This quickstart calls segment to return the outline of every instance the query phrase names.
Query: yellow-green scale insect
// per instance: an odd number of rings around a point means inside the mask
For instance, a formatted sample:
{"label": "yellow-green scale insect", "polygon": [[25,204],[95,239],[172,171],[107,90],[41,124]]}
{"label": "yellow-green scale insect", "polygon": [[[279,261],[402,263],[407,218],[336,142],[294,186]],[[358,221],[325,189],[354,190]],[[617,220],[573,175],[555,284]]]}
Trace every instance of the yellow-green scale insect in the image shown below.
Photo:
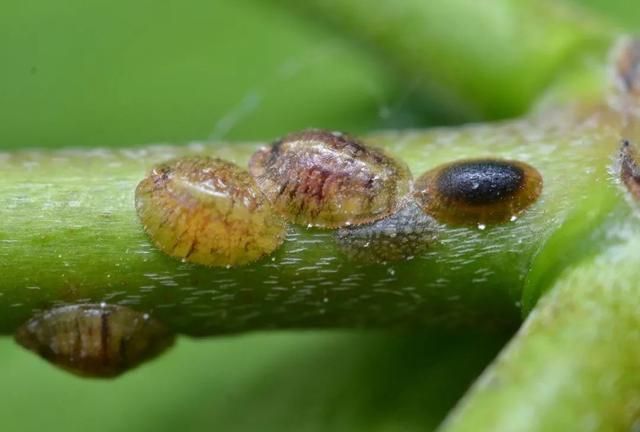
{"label": "yellow-green scale insect", "polygon": [[277,215],[248,172],[229,162],[209,157],[187,157],[170,161],[155,167],[145,179],[140,182],[136,190],[136,210],[145,230],[157,247],[168,255],[187,261],[207,266],[234,266],[250,263],[274,251],[283,241],[287,224]]}
{"label": "yellow-green scale insect", "polygon": [[441,222],[458,225],[492,224],[506,222],[517,216],[537,200],[542,190],[543,181],[539,172],[528,164],[518,161],[495,159],[479,159],[475,160],[463,160],[439,166],[427,172],[417,179],[414,186],[414,195],[423,211]]}
{"label": "yellow-green scale insect", "polygon": [[373,222],[394,213],[410,190],[411,175],[407,166],[379,149],[369,147],[349,135],[321,130],[309,130],[291,134],[254,154],[250,160],[249,169],[260,188],[271,202],[276,211],[288,221],[301,225],[325,228],[335,228]]}
{"label": "yellow-green scale insect", "polygon": [[84,304],[59,307],[47,311],[33,318],[18,329],[15,338],[19,344],[41,356],[53,364],[78,375],[102,378],[115,377],[162,353],[174,343],[174,335],[162,324],[148,315],[123,306],[102,304]]}

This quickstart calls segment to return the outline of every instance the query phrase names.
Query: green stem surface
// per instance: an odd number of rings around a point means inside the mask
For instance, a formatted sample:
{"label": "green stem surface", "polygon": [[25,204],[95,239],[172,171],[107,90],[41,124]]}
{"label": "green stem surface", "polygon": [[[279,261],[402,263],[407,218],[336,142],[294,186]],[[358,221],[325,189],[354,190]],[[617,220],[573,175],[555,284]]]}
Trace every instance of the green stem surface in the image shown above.
{"label": "green stem surface", "polygon": [[[472,326],[513,327],[519,322],[521,298],[530,267],[550,237],[566,231],[569,242],[590,236],[620,198],[611,192],[613,186],[608,171],[618,143],[616,117],[606,110],[575,107],[528,120],[421,131],[379,133],[365,138],[368,143],[384,147],[408,164],[415,176],[434,166],[458,159],[489,156],[526,161],[540,171],[545,182],[541,198],[516,220],[491,227],[440,225],[437,242],[424,254],[402,262],[366,264],[350,260],[337,249],[333,231],[292,227],[282,248],[256,263],[234,268],[208,268],[178,261],[155,249],[145,234],[134,209],[134,188],[155,163],[185,154],[207,154],[230,160],[244,166],[257,145],[195,144],[183,147],[159,146],[127,150],[75,150],[0,154],[0,193],[3,203],[0,221],[0,332],[11,333],[35,312],[61,303],[102,302],[125,304],[158,317],[177,332],[200,336],[263,328]],[[567,244],[553,253],[568,252],[577,260],[582,252]],[[591,209],[593,217],[583,218],[585,207]]]}
{"label": "green stem surface", "polygon": [[[625,143],[617,155],[612,155],[611,180],[615,186],[607,194],[618,197],[616,205],[593,202],[576,215],[582,220],[598,220],[598,228],[581,236],[571,235],[577,219],[566,220],[567,229],[559,230],[550,237],[532,264],[523,296],[526,310],[530,310],[543,292],[548,291],[514,339],[477,383],[445,423],[442,430],[449,432],[488,430],[499,432],[534,432],[571,430],[592,431],[622,431],[637,430],[640,420],[640,355],[638,332],[640,322],[638,292],[640,277],[640,226],[638,218],[638,195],[634,194],[639,180],[635,150],[628,150],[640,138],[638,116],[640,80],[637,73],[640,62],[640,41],[625,37],[617,45],[611,67],[613,82],[609,100],[619,111],[619,136]],[[583,193],[590,194],[593,190],[585,189]]]}
{"label": "green stem surface", "polygon": [[613,244],[606,250],[565,271],[530,316],[518,335],[476,384],[442,429],[448,432],[488,430],[499,432],[540,431],[634,431],[640,416],[640,324],[638,286],[640,279],[640,225],[627,209],[620,208],[610,214],[607,232]]}
{"label": "green stem surface", "polygon": [[[232,145],[209,143],[180,147],[160,146],[126,150],[72,150],[0,154],[0,308],[0,332],[8,334],[37,311],[61,304],[92,301],[125,304],[155,315],[181,334],[206,335],[272,327],[422,327],[426,325],[512,327],[518,323],[524,285],[531,305],[549,280],[527,282],[530,268],[544,268],[542,249],[553,236],[566,235],[566,239],[581,239],[595,228],[615,200],[609,192],[608,167],[617,142],[617,119],[603,110],[584,106],[555,111],[550,115],[495,125],[373,134],[366,141],[385,147],[409,164],[415,176],[442,163],[469,157],[499,157],[522,160],[536,167],[544,177],[544,190],[539,202],[515,221],[485,228],[440,226],[437,243],[425,254],[403,262],[366,264],[350,261],[337,249],[333,232],[291,226],[287,241],[277,252],[259,262],[239,268],[205,268],[173,260],[155,249],[142,230],[133,206],[134,187],[154,164],[181,155],[200,153],[222,157],[244,166],[258,144]],[[409,1],[400,8],[391,2],[337,1],[310,1],[306,7],[333,17],[351,31],[366,38],[425,83],[443,103],[468,114],[504,115],[521,111],[550,80],[555,70],[587,54],[602,55],[601,44],[610,38],[607,27],[577,12],[546,2],[492,0],[481,5],[465,0],[427,2]],[[589,95],[603,87],[601,69],[589,68],[584,81],[567,72],[567,81],[579,83],[567,93]],[[572,260],[581,257],[583,249],[544,248]],[[585,208],[595,209],[589,218],[582,218]]]}
{"label": "green stem surface", "polygon": [[[122,304],[152,314],[178,333],[199,336],[267,328],[388,327],[456,327],[515,328],[524,312],[534,309],[520,333],[472,390],[442,428],[449,432],[475,431],[630,430],[640,414],[640,357],[637,283],[640,279],[640,231],[635,208],[611,171],[624,127],[619,114],[588,102],[549,110],[549,106],[581,95],[590,100],[601,98],[603,45],[610,40],[607,26],[551,1],[406,0],[400,8],[396,1],[334,0],[310,0],[303,8],[321,13],[342,28],[360,36],[399,67],[420,90],[442,102],[442,109],[467,118],[493,118],[522,113],[545,88],[553,89],[543,100],[547,111],[520,121],[419,131],[378,133],[365,137],[366,142],[384,147],[409,165],[415,176],[440,164],[463,158],[496,157],[525,161],[540,170],[545,184],[540,200],[514,221],[488,227],[440,225],[437,241],[428,252],[402,262],[366,264],[350,260],[337,249],[333,231],[291,226],[286,242],[279,250],[257,263],[235,268],[207,268],[174,260],[154,248],[140,225],[134,209],[134,187],[155,163],[192,153],[219,156],[244,166],[258,144],[201,143],[183,147],[156,146],[124,150],[75,150],[0,153],[0,333],[9,334],[37,312],[61,304],[96,302]],[[585,53],[599,57],[595,70],[584,67]],[[549,291],[538,307],[532,309],[543,293]]]}

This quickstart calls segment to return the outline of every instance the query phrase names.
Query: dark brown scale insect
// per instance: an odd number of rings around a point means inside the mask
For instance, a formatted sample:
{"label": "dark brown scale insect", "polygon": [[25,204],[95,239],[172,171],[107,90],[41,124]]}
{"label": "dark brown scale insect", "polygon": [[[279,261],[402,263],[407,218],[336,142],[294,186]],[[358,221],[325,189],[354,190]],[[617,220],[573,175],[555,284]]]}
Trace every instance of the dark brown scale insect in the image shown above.
{"label": "dark brown scale insect", "polygon": [[395,213],[374,223],[353,227],[340,228],[336,233],[336,241],[340,250],[351,259],[367,263],[379,263],[410,259],[429,249],[437,239],[438,223],[431,217],[425,214],[414,201],[410,200]]}
{"label": "dark brown scale insect", "polygon": [[415,183],[415,197],[424,211],[440,221],[455,224],[484,224],[505,222],[515,217],[538,199],[542,189],[542,177],[536,169],[527,164],[517,161],[489,159],[459,161],[440,166],[423,174]]}
{"label": "dark brown scale insect", "polygon": [[256,260],[272,252],[283,242],[286,226],[284,220],[277,215],[248,172],[229,162],[207,157],[188,157],[167,162],[155,168],[136,188],[136,210],[145,230],[158,248],[171,256],[195,263],[210,266],[228,266],[245,264]]}
{"label": "dark brown scale insect", "polygon": [[630,192],[634,199],[640,200],[640,171],[639,160],[636,148],[627,140],[623,140],[619,160],[620,179]]}
{"label": "dark brown scale insect", "polygon": [[310,130],[291,134],[267,148],[261,149],[252,156],[249,167],[259,186],[279,213],[292,222],[304,225],[331,228],[372,222],[392,214],[409,191],[411,176],[407,166],[378,149],[368,147],[354,138],[344,134],[319,130]]}
{"label": "dark brown scale insect", "polygon": [[33,318],[17,330],[15,338],[20,345],[38,354],[50,362],[77,375],[104,378],[115,377],[160,354],[174,343],[174,335],[163,325],[146,314],[140,313],[123,306],[109,305],[85,304],[60,307],[49,310]]}

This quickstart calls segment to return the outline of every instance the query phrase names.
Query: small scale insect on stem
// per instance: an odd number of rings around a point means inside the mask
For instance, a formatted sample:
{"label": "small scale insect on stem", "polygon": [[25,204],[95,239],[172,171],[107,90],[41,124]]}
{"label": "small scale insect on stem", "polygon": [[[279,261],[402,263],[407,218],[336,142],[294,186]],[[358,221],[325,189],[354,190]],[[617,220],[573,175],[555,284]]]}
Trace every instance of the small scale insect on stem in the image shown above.
{"label": "small scale insect on stem", "polygon": [[102,304],[82,304],[54,308],[34,317],[17,330],[15,338],[19,344],[41,356],[53,364],[78,375],[105,378],[115,377],[162,353],[174,343],[174,335],[162,324],[148,315],[123,306]]}
{"label": "small scale insect on stem", "polygon": [[292,223],[323,228],[335,228],[372,222],[388,216],[397,210],[404,197],[409,193],[411,177],[408,167],[380,149],[369,147],[353,137],[342,133],[314,129],[290,134],[272,145],[255,153],[251,159],[249,169],[261,189],[279,214]]}
{"label": "small scale insect on stem", "polygon": [[621,146],[619,157],[619,173],[620,179],[635,200],[640,202],[640,168],[638,155],[636,147],[628,140],[623,140]]}
{"label": "small scale insect on stem", "polygon": [[234,266],[252,262],[274,251],[284,240],[286,224],[275,212],[248,172],[229,162],[209,157],[188,157],[170,161],[155,167],[146,178],[139,183],[135,195],[137,212],[145,230],[158,248],[169,255],[187,261],[207,266]]}
{"label": "small scale insect on stem", "polygon": [[336,231],[336,241],[339,248],[349,259],[367,263],[383,263],[409,259],[427,251],[436,241],[439,225],[433,218],[423,212],[414,200],[409,200],[396,212],[390,216],[370,224],[350,227],[343,227]]}
{"label": "small scale insect on stem", "polygon": [[424,211],[440,221],[456,225],[480,225],[506,222],[515,217],[537,200],[542,190],[542,177],[536,169],[526,163],[518,161],[494,159],[479,159],[458,161],[440,166],[423,174],[415,183],[414,195]]}

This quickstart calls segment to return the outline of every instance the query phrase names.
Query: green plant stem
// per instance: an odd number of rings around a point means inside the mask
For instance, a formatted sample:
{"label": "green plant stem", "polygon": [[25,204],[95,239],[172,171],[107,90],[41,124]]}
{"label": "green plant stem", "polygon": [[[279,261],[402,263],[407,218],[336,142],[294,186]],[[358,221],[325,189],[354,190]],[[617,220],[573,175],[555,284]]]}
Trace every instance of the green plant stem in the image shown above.
{"label": "green plant stem", "polygon": [[446,112],[458,119],[481,119],[501,118],[520,115],[563,73],[577,64],[585,68],[584,53],[601,55],[607,50],[613,35],[611,27],[577,7],[561,1],[549,0],[489,0],[480,2],[472,0],[437,0],[433,1],[409,0],[399,3],[394,0],[313,0],[302,2],[287,0],[271,0],[307,13],[315,19],[319,16],[371,47],[386,64],[395,68],[414,91],[420,92],[425,98],[437,101],[438,113]]}
{"label": "green plant stem", "polygon": [[[104,301],[150,312],[179,333],[200,336],[265,328],[482,326],[510,328],[518,324],[522,299],[528,312],[544,292],[549,291],[514,341],[485,374],[443,427],[447,431],[630,430],[640,414],[637,282],[640,278],[640,231],[635,211],[610,171],[623,128],[617,113],[586,103],[507,123],[425,131],[390,132],[367,136],[366,141],[385,147],[409,164],[414,174],[455,159],[486,156],[523,160],[541,171],[545,184],[541,199],[515,222],[481,228],[441,226],[437,243],[425,254],[403,262],[367,265],[349,261],[336,247],[332,232],[293,227],[283,247],[262,261],[243,267],[224,269],[203,268],[173,260],[155,249],[143,232],[133,206],[134,187],[154,163],[189,153],[206,153],[244,164],[257,145],[204,144],[187,147],[152,147],[122,151],[78,150],[0,154],[0,221],[0,332],[8,334],[37,311],[59,304]],[[521,112],[543,88],[552,85],[554,102],[579,94],[601,94],[591,72],[574,74],[585,44],[600,47],[600,25],[582,24],[550,3],[497,1],[478,5],[469,1],[407,3],[400,13],[393,1],[379,2],[371,14],[371,2],[313,1],[316,10],[337,11],[342,26],[363,34],[414,76],[426,80],[422,85],[460,114],[495,117]],[[460,69],[474,71],[478,80],[458,81]],[[513,24],[503,34],[496,22]],[[560,66],[569,64],[556,79],[551,78]]]}
{"label": "green plant stem", "polygon": [[[640,421],[640,351],[638,347],[638,327],[640,323],[638,288],[640,277],[640,229],[637,197],[630,192],[638,180],[632,168],[637,161],[624,159],[613,164],[611,172],[619,185],[608,193],[623,198],[602,217],[598,229],[582,239],[566,237],[569,232],[560,230],[550,238],[532,264],[523,296],[526,310],[530,309],[544,291],[548,291],[531,314],[518,334],[445,422],[442,431],[453,432],[484,430],[518,432],[531,432],[559,430],[620,431],[636,430]],[[626,150],[618,153],[617,158],[636,157],[627,148],[639,139],[637,109],[640,104],[637,90],[640,83],[637,74],[639,41],[624,38],[618,43],[612,65],[615,84],[610,100],[619,109],[621,120],[619,132]],[[600,210],[585,207],[581,217],[591,219]],[[576,260],[575,249],[580,249],[582,257]],[[622,180],[621,175],[631,176]]]}
{"label": "green plant stem", "polygon": [[[10,333],[36,311],[58,304],[93,301],[123,304],[154,314],[177,332],[198,335],[280,327],[397,327],[454,326],[513,327],[519,321],[521,294],[532,262],[549,237],[565,231],[568,242],[590,236],[621,197],[611,194],[612,182],[607,170],[617,146],[616,116],[598,108],[570,107],[552,115],[488,126],[484,125],[425,131],[389,132],[366,137],[366,142],[388,148],[395,156],[407,162],[416,177],[427,169],[456,159],[489,156],[523,160],[537,168],[544,178],[544,190],[538,202],[515,221],[479,229],[475,226],[459,227],[441,225],[437,241],[427,253],[403,262],[363,264],[349,260],[337,250],[333,231],[292,227],[284,245],[272,255],[254,264],[235,268],[207,268],[177,261],[156,250],[146,236],[134,210],[134,189],[153,164],[182,154],[203,153],[228,159],[244,166],[257,145],[198,144],[184,147],[159,146],[128,150],[72,150],[52,152],[23,152],[0,154],[0,194],[3,204],[0,213],[0,332]],[[584,208],[592,209],[592,218],[583,218]],[[580,251],[574,251],[571,259],[579,259]],[[603,239],[594,239],[596,249]]]}
{"label": "green plant stem", "polygon": [[[0,210],[0,333],[10,333],[36,311],[62,303],[97,301],[124,304],[155,314],[179,333],[203,335],[273,327],[407,327],[433,325],[515,326],[518,322],[521,297],[531,263],[540,259],[538,251],[557,230],[573,240],[596,227],[611,204],[607,170],[617,140],[615,118],[600,115],[584,121],[600,109],[587,106],[499,125],[376,134],[366,140],[387,148],[409,164],[415,176],[434,166],[460,158],[491,156],[525,160],[542,172],[545,184],[540,202],[514,222],[487,228],[441,226],[439,240],[428,253],[405,262],[369,265],[349,261],[337,249],[331,232],[292,227],[287,242],[269,258],[242,268],[212,269],[181,263],[163,255],[152,246],[139,223],[132,203],[135,186],[155,163],[190,153],[204,153],[230,159],[244,166],[258,144],[228,146],[223,143],[113,151],[101,150],[11,153],[0,155],[0,196],[4,205]],[[542,15],[531,14],[539,8],[534,2],[485,1],[480,9],[465,1],[407,2],[400,11],[392,1],[377,2],[375,8],[360,0],[308,3],[345,19],[345,27],[376,41],[379,47],[397,54],[396,62],[447,91],[439,94],[444,102],[468,94],[470,103],[461,110],[486,112],[490,106],[504,114],[521,110],[561,64],[575,54],[601,54],[600,42],[609,38],[603,26],[587,19],[584,25],[575,11],[541,7]],[[590,78],[570,90],[571,95],[599,94],[603,80],[600,70],[587,71]],[[587,219],[580,218],[585,207],[600,209]],[[589,135],[588,143],[578,149],[572,143]],[[519,22],[500,32],[497,23]],[[449,32],[454,15],[457,29],[464,33]],[[547,280],[527,289],[535,294]],[[469,80],[460,70],[476,72]],[[571,219],[570,230],[563,224]],[[383,16],[387,25],[379,26]]]}
{"label": "green plant stem", "polygon": [[[449,432],[488,430],[500,432],[567,430],[618,431],[635,430],[640,414],[640,349],[637,330],[640,325],[638,286],[640,278],[640,248],[640,226],[636,218],[629,215],[629,209],[619,209],[610,216],[608,231],[614,242],[608,249],[564,272],[548,295],[532,313],[517,336],[454,412],[442,430]],[[627,217],[626,222],[620,222],[620,212]]]}

